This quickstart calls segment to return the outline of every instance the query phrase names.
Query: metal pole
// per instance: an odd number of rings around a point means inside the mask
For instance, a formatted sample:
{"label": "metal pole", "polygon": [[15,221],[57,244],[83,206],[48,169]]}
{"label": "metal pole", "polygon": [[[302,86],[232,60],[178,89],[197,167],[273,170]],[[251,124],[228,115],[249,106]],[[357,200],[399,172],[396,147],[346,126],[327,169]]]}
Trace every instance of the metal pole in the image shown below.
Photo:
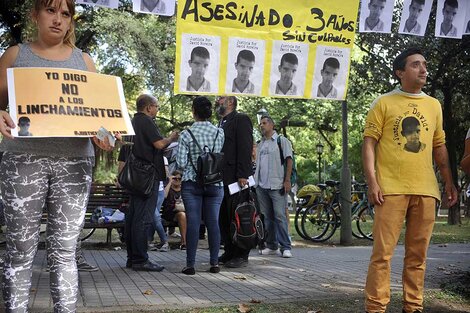
{"label": "metal pole", "polygon": [[340,201],[341,205],[341,217],[340,240],[341,245],[352,245],[351,213],[351,175],[349,166],[348,161],[348,128],[347,101],[342,101],[342,160],[341,183],[341,197]]}
{"label": "metal pole", "polygon": [[318,157],[318,183],[321,183],[321,155],[319,152]]}

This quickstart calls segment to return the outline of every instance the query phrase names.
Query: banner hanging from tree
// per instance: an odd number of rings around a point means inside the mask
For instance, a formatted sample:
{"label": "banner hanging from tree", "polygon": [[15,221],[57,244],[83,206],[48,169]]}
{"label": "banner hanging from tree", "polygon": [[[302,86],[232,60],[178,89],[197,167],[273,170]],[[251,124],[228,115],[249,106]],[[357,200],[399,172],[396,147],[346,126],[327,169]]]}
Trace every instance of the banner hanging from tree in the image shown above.
{"label": "banner hanging from tree", "polygon": [[345,99],[349,75],[350,55],[354,40],[359,0],[342,1],[320,0],[294,0],[290,1],[272,0],[241,0],[236,2],[223,0],[184,0],[178,2],[175,78],[174,92],[178,94],[241,94],[261,96],[312,98]]}
{"label": "banner hanging from tree", "polygon": [[120,78],[113,76],[78,70],[58,68],[9,68],[7,72],[9,101],[9,112],[13,120],[18,126],[12,130],[12,136],[53,137],[91,137],[96,135],[101,126],[114,134],[134,135],[134,131],[128,113]]}

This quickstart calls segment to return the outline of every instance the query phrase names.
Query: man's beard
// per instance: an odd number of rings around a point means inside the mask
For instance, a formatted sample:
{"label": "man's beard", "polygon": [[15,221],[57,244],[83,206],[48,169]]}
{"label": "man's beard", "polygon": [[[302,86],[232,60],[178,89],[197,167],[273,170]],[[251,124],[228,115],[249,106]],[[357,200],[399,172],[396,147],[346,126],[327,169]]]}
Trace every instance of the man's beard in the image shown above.
{"label": "man's beard", "polygon": [[217,113],[219,117],[223,117],[225,114],[227,107],[226,109],[225,105],[220,105],[217,109]]}

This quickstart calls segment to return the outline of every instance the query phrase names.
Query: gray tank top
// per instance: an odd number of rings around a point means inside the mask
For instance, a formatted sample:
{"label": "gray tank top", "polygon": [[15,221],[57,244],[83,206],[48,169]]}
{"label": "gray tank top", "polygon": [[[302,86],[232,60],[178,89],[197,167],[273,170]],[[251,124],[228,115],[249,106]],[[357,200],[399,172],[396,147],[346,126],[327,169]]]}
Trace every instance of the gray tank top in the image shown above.
{"label": "gray tank top", "polygon": [[[41,156],[87,157],[94,156],[94,149],[89,138],[58,137],[50,138],[25,138],[17,137],[14,139],[4,138],[0,144],[0,151],[5,151],[19,153],[26,153]],[[43,58],[35,54],[31,49],[29,44],[19,44],[19,52],[15,61],[12,67],[39,67],[68,68],[82,70],[88,70],[80,49],[74,48],[70,58],[64,61],[54,61]]]}

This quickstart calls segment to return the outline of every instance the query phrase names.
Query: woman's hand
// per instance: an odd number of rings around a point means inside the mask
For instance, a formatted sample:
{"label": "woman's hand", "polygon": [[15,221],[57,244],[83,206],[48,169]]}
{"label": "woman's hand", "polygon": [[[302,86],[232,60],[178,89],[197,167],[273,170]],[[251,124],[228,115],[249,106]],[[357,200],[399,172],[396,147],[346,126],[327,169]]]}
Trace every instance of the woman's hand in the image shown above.
{"label": "woman's hand", "polygon": [[12,139],[14,138],[11,134],[11,129],[16,127],[16,126],[9,114],[6,111],[0,110],[0,133],[4,136]]}
{"label": "woman's hand", "polygon": [[100,148],[103,150],[107,151],[111,151],[114,149],[113,145],[112,147],[107,136],[104,137],[104,140],[100,140],[95,136],[92,138],[94,143]]}

